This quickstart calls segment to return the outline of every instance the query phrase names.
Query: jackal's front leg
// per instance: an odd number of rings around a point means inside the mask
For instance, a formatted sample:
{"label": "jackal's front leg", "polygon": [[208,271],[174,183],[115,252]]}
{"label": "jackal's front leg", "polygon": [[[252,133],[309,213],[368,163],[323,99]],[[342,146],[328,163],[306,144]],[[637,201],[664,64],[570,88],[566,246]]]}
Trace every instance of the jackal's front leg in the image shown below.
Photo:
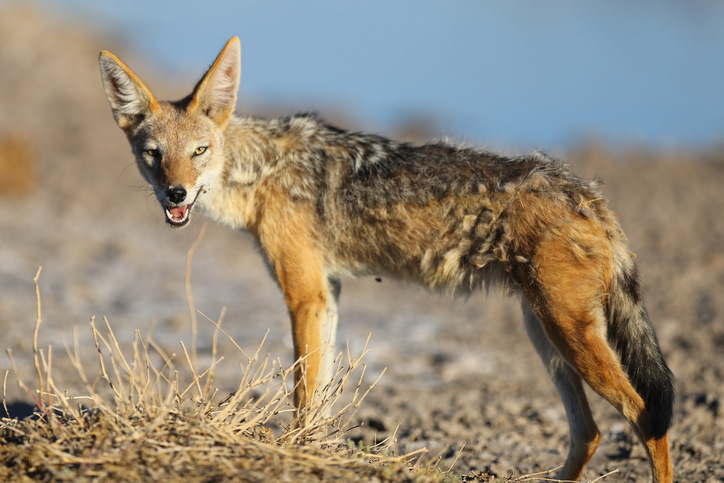
{"label": "jackal's front leg", "polygon": [[294,400],[299,414],[315,403],[315,396],[331,379],[333,374],[334,348],[337,320],[337,299],[339,295],[340,285],[338,280],[327,277],[321,257],[308,236],[303,236],[304,232],[301,226],[292,236],[286,237],[282,240],[279,232],[275,232],[276,237],[263,246],[284,295],[290,316],[295,358],[298,365],[295,371],[295,389]]}
{"label": "jackal's front leg", "polygon": [[334,372],[335,339],[337,322],[337,302],[340,285],[338,280],[324,280],[324,287],[308,287],[311,291],[285,293],[291,318],[295,357],[298,364],[295,373],[295,404],[299,413],[319,402],[317,398],[326,385],[331,382]]}

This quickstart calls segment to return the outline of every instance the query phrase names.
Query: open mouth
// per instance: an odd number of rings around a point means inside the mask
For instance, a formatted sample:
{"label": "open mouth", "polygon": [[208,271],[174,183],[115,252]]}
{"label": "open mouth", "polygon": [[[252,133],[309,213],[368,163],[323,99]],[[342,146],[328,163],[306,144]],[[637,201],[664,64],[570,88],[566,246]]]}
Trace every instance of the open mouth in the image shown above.
{"label": "open mouth", "polygon": [[190,213],[195,201],[189,204],[181,206],[165,206],[166,221],[173,227],[182,227],[189,223],[190,217]]}
{"label": "open mouth", "polygon": [[197,191],[193,200],[188,203],[183,205],[169,203],[167,200],[163,205],[167,223],[175,228],[183,227],[189,223],[192,209],[200,194],[204,191],[203,186]]}

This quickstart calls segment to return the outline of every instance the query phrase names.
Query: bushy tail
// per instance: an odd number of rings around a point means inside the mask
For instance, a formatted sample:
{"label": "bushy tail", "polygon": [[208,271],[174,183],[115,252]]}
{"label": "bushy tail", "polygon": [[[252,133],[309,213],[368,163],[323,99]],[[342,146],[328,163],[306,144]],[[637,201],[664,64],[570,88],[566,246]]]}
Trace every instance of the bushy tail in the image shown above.
{"label": "bushy tail", "polygon": [[657,338],[640,294],[637,268],[627,252],[625,258],[621,255],[611,287],[607,306],[608,326],[608,339],[619,355],[622,365],[632,384],[643,400],[650,419],[651,436],[658,439],[667,433],[672,421],[675,396],[674,377],[663,358]]}

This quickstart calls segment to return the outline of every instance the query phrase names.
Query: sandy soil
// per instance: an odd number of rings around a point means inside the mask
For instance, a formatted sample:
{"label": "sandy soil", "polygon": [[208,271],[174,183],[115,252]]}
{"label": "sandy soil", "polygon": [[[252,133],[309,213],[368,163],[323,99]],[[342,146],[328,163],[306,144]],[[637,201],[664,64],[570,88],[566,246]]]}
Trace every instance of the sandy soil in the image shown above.
{"label": "sandy soil", "polygon": [[[108,318],[120,340],[130,341],[135,331],[152,329],[156,341],[178,353],[178,340],[189,341],[189,315],[184,283],[186,255],[204,221],[199,216],[188,230],[169,230],[163,222],[161,212],[139,178],[124,137],[113,122],[101,88],[96,62],[98,50],[108,47],[126,57],[165,98],[179,96],[193,84],[173,86],[150,67],[147,59],[129,58],[122,45],[74,25],[54,23],[31,9],[14,8],[0,12],[0,168],[10,139],[22,139],[30,149],[10,160],[28,166],[33,191],[3,198],[0,213],[0,328],[3,348],[11,348],[25,378],[32,380],[31,344],[36,307],[33,279],[39,266],[43,316],[39,345],[53,347],[56,379],[67,375],[69,388],[75,380],[63,360],[63,340],[72,343],[74,326],[85,358],[93,362],[94,350],[87,324],[92,316]],[[398,452],[428,449],[462,473],[489,470],[500,475],[532,473],[562,464],[567,450],[567,425],[562,405],[525,335],[517,301],[480,293],[466,301],[448,299],[387,280],[368,278],[343,284],[339,343],[359,352],[370,335],[366,382],[371,383],[386,366],[388,370],[356,415],[362,426],[350,435],[371,442],[396,434]],[[724,204],[724,149],[695,153],[630,150],[609,151],[589,145],[567,152],[567,159],[582,176],[603,176],[607,196],[619,213],[640,264],[648,306],[664,352],[678,380],[678,405],[670,438],[677,481],[724,481],[724,437],[720,403],[724,395],[724,218],[719,214]],[[192,286],[197,309],[215,319],[226,306],[224,327],[243,348],[254,349],[269,331],[264,351],[291,363],[291,345],[284,303],[248,236],[210,224],[193,263]],[[602,400],[592,395],[592,407],[605,439],[584,476],[589,480],[618,468],[606,481],[645,481],[649,472],[645,455],[622,418]],[[198,346],[202,360],[208,357],[214,327],[201,319]],[[216,374],[220,389],[232,391],[238,378],[233,361]],[[28,399],[9,381],[8,400]],[[19,174],[2,169],[3,184]],[[11,367],[7,359],[0,361],[1,371]]]}

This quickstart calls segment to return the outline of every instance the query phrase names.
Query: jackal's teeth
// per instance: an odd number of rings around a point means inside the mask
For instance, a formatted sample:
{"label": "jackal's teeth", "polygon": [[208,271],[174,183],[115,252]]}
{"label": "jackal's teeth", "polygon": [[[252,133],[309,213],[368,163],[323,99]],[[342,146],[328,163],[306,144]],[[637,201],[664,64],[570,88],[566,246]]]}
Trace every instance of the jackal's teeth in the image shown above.
{"label": "jackal's teeth", "polygon": [[184,223],[188,220],[190,213],[190,207],[185,210],[180,218],[173,214],[167,206],[165,212],[167,218],[170,223],[175,224],[180,224]]}

